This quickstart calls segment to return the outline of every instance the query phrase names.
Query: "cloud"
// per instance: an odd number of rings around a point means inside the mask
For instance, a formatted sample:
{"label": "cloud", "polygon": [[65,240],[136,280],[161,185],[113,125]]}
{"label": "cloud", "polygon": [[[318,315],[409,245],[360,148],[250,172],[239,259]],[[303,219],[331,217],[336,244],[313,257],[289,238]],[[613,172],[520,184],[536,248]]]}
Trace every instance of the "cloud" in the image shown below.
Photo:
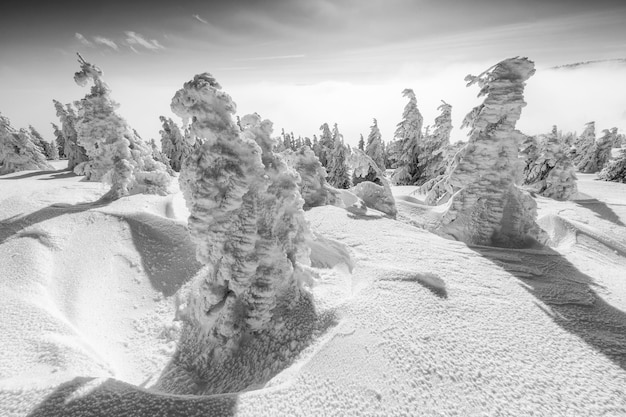
{"label": "cloud", "polygon": [[238,62],[253,61],[276,60],[304,58],[306,56],[303,54],[298,54],[294,55],[290,55],[272,56],[260,57],[237,59]]}
{"label": "cloud", "polygon": [[193,18],[204,24],[209,24],[209,22],[204,19],[197,14],[195,14],[191,16],[193,17]]}
{"label": "cloud", "polygon": [[96,44],[99,44],[107,46],[117,51],[119,49],[118,48],[117,44],[113,41],[107,38],[100,36],[95,36],[93,39]]}
{"label": "cloud", "polygon": [[161,49],[166,49],[158,41],[154,39],[148,40],[141,35],[135,32],[131,31],[126,31],[125,33],[127,37],[126,41],[130,47],[136,51],[136,49],[132,47],[135,45],[141,46],[149,50],[155,51]]}
{"label": "cloud", "polygon": [[91,47],[93,46],[93,43],[86,38],[80,33],[76,32],[75,34],[75,38],[80,41],[83,45]]}

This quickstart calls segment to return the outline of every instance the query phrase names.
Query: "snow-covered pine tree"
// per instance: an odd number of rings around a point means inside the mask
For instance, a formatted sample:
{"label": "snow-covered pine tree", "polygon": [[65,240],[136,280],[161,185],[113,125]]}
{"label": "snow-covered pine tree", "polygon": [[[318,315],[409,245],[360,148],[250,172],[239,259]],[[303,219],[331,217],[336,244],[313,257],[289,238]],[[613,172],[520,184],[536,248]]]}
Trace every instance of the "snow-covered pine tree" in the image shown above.
{"label": "snow-covered pine tree", "polygon": [[318,153],[316,154],[324,167],[328,170],[330,166],[331,155],[332,155],[335,145],[333,140],[333,136],[327,123],[320,126],[321,135],[318,144]]}
{"label": "snow-covered pine tree", "polygon": [[574,138],[572,147],[569,152],[570,158],[575,167],[579,168],[581,164],[586,165],[588,161],[595,159],[595,144],[596,140],[595,127],[595,122],[587,122],[585,129],[581,135]]}
{"label": "snow-covered pine tree", "polygon": [[304,139],[303,146],[308,146],[306,147],[312,148],[313,144],[310,138],[309,137],[305,137]]}
{"label": "snow-covered pine tree", "polygon": [[348,151],[343,141],[343,136],[339,133],[337,124],[334,124],[333,135],[334,147],[330,156],[328,176],[328,182],[336,188],[343,189],[347,189],[351,187],[351,183],[347,163]]}
{"label": "snow-covered pine tree", "polygon": [[[204,73],[196,76],[174,95],[171,106],[173,112],[191,123],[192,134],[205,140],[184,163],[181,178],[186,178],[184,193],[190,213],[188,228],[197,249],[196,258],[207,266],[205,276],[199,276],[194,289],[189,295],[187,315],[177,353],[163,377],[164,385],[170,379],[203,380],[203,391],[215,393],[224,390],[243,389],[244,385],[231,388],[217,370],[231,355],[240,355],[242,351],[234,352],[244,337],[285,337],[291,310],[307,297],[300,290],[302,274],[298,261],[309,256],[302,237],[308,233],[302,210],[302,199],[298,190],[298,174],[286,167],[280,158],[272,153],[271,123],[253,115],[241,118],[242,132],[234,122],[235,103],[210,74]],[[235,378],[235,384],[243,384],[248,376]]]}
{"label": "snow-covered pine tree", "polygon": [[520,179],[523,163],[518,157],[520,142],[524,136],[514,128],[524,106],[523,95],[525,83],[534,73],[534,63],[526,58],[517,57],[502,61],[478,76],[467,76],[468,85],[478,84],[480,88],[479,96],[486,96],[484,102],[469,113],[465,120],[471,128],[468,142],[455,158],[458,162],[449,172],[443,187],[447,192],[448,207],[443,214],[438,232],[469,244],[490,245],[509,247],[524,246],[530,236],[542,233],[535,222],[536,214],[536,203],[528,194],[519,189],[516,183]]}
{"label": "snow-covered pine tree", "polygon": [[417,106],[417,101],[413,89],[405,89],[402,94],[410,100],[405,107],[403,113],[403,120],[398,124],[394,137],[398,142],[398,158],[396,162],[396,169],[393,174],[392,178],[392,182],[397,185],[413,185],[420,178],[419,163],[419,159],[422,136],[423,118]]}
{"label": "snow-covered pine tree", "polygon": [[370,132],[367,141],[367,145],[365,149],[365,153],[371,158],[380,169],[384,169],[384,156],[382,144],[382,139],[380,131],[377,125],[377,120],[373,118],[373,124],[370,128]]}
{"label": "snow-covered pine tree", "polygon": [[62,131],[59,127],[59,126],[54,123],[51,123],[55,137],[55,141],[57,146],[57,154],[59,155],[59,159],[63,159],[66,158],[65,151],[65,138]]}
{"label": "snow-covered pine tree", "polygon": [[442,104],[437,109],[442,112],[435,120],[435,128],[432,135],[428,134],[425,135],[418,163],[419,166],[420,176],[416,182],[418,186],[445,173],[446,169],[446,159],[445,161],[446,149],[450,143],[450,135],[453,127],[451,114],[452,106],[442,100]]}
{"label": "snow-covered pine tree", "polygon": [[[610,158],[614,139],[612,136],[610,131],[605,129],[603,132],[603,136],[593,142],[592,146],[586,146],[582,147],[582,153],[576,155],[579,156],[577,168],[581,173],[595,173],[600,171],[608,161]],[[594,131],[593,137],[595,137],[595,129]]]}
{"label": "snow-covered pine tree", "polygon": [[78,135],[76,130],[77,118],[76,111],[72,105],[68,104],[64,106],[58,100],[53,100],[57,116],[61,123],[61,130],[63,134],[65,146],[64,153],[68,160],[68,169],[73,170],[80,164],[86,162],[88,159],[86,151],[78,142]]}
{"label": "snow-covered pine tree", "polygon": [[546,197],[558,200],[569,200],[577,194],[576,175],[568,155],[568,150],[565,144],[560,141],[556,126],[554,126],[550,134],[543,136],[539,141],[532,142],[537,145],[534,154],[534,158],[528,159],[524,173],[524,184],[528,189]]}
{"label": "snow-covered pine tree", "polygon": [[612,181],[617,182],[626,183],[626,148],[619,151],[618,156],[614,159],[609,161],[598,175],[598,178],[607,181]]}
{"label": "snow-covered pine tree", "polygon": [[53,169],[47,162],[46,158],[40,148],[35,145],[33,138],[27,130],[21,128],[19,131],[12,127],[9,119],[0,113],[0,175],[26,170],[38,170]]}
{"label": "snow-covered pine tree", "polygon": [[195,139],[187,132],[183,133],[177,124],[170,118],[165,118],[164,116],[160,116],[162,127],[160,131],[161,139],[161,150],[169,160],[171,168],[176,172],[180,172],[184,161],[193,151],[195,143]]}
{"label": "snow-covered pine tree", "polygon": [[81,70],[74,75],[75,83],[84,87],[90,80],[93,84],[90,93],[80,101],[78,121],[76,127],[79,144],[84,147],[89,157],[88,161],[77,166],[74,172],[83,172],[91,180],[105,182],[111,184],[111,189],[102,199],[113,200],[128,194],[133,187],[140,184],[146,187],[146,191],[156,193],[165,193],[171,179],[163,164],[154,160],[149,146],[131,129],[123,118],[116,113],[118,104],[111,99],[110,90],[102,78],[102,71],[97,67],[87,62],[78,54]]}
{"label": "snow-covered pine tree", "polygon": [[34,126],[30,125],[29,124],[28,128],[32,141],[40,150],[46,157],[47,155],[46,150],[46,142],[39,132],[38,132]]}
{"label": "snow-covered pine tree", "polygon": [[360,138],[358,144],[358,150],[364,151],[364,145],[365,147],[363,135],[361,134],[360,133]]}

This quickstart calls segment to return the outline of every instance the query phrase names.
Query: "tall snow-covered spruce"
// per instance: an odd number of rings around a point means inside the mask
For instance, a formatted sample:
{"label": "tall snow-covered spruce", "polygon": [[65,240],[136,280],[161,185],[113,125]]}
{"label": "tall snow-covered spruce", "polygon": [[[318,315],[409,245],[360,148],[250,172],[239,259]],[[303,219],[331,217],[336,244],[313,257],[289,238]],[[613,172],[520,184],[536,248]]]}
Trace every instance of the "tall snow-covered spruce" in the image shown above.
{"label": "tall snow-covered spruce", "polygon": [[74,78],[78,85],[85,86],[89,81],[93,82],[90,93],[80,101],[78,119],[76,129],[78,142],[85,150],[90,160],[75,166],[75,172],[85,174],[90,180],[103,181],[111,184],[111,190],[102,198],[109,199],[116,199],[128,194],[131,189],[138,185],[144,186],[147,192],[165,193],[171,179],[163,164],[152,159],[152,150],[115,111],[120,106],[110,98],[110,90],[102,78],[102,71],[97,67],[87,62],[79,55],[80,72],[75,73]]}
{"label": "tall snow-covered spruce", "polygon": [[512,247],[524,246],[532,236],[541,232],[536,223],[536,203],[527,193],[518,188],[523,162],[518,157],[518,151],[523,135],[514,127],[521,114],[521,110],[526,104],[522,98],[526,81],[534,74],[534,63],[526,58],[505,59],[478,76],[467,76],[468,86],[476,84],[480,87],[479,96],[486,96],[484,102],[472,110],[464,120],[471,128],[468,142],[456,157],[458,161],[445,180],[448,207],[444,213],[438,231],[444,235],[472,244]]}
{"label": "tall snow-covered spruce", "polygon": [[[190,214],[188,225],[191,237],[196,246],[196,258],[207,267],[197,278],[187,300],[185,322],[177,355],[162,379],[162,388],[175,392],[199,392],[214,393],[245,388],[247,383],[260,382],[241,351],[258,340],[269,340],[288,330],[291,313],[304,304],[310,305],[310,298],[301,289],[301,282],[304,277],[302,263],[308,263],[308,249],[303,240],[309,232],[302,208],[303,201],[299,191],[299,175],[285,163],[279,155],[273,153],[272,124],[255,114],[241,117],[241,129],[232,118],[237,106],[210,73],[198,74],[174,95],[171,105],[172,111],[186,122],[192,120],[190,127],[193,136],[204,140],[184,162],[181,174],[182,187]],[[194,386],[193,381],[204,380],[204,387]],[[191,385],[181,388],[181,378]],[[233,379],[231,373],[244,372]]]}
{"label": "tall snow-covered spruce", "polygon": [[419,179],[420,175],[418,164],[422,137],[423,118],[417,106],[417,100],[413,89],[405,89],[402,94],[410,100],[405,107],[403,113],[403,120],[398,124],[394,136],[398,143],[396,169],[392,177],[393,183],[397,185],[413,185]]}

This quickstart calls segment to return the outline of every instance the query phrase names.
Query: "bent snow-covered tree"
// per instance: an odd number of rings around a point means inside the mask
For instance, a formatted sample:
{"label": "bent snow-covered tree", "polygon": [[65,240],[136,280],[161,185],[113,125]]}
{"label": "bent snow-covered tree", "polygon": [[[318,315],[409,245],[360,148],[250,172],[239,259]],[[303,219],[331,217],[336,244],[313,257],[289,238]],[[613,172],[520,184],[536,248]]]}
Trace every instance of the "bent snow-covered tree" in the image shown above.
{"label": "bent snow-covered tree", "polygon": [[[188,300],[188,312],[177,355],[168,374],[174,378],[184,370],[191,379],[210,379],[209,373],[224,360],[231,348],[238,346],[243,336],[276,329],[282,317],[277,311],[286,314],[304,297],[300,285],[303,274],[299,261],[308,262],[308,250],[304,244],[304,235],[309,232],[304,220],[297,173],[272,152],[271,122],[260,120],[257,114],[241,118],[242,131],[233,119],[235,104],[210,74],[204,73],[196,76],[174,95],[171,110],[186,121],[191,120],[191,134],[205,140],[185,161],[181,175],[185,182],[183,189],[190,214],[188,225],[191,237],[196,246],[196,258],[206,266],[206,275],[201,276]],[[214,392],[224,388],[204,388]],[[215,381],[221,387],[229,384]]]}
{"label": "bent snow-covered tree", "polygon": [[559,200],[567,200],[577,195],[576,175],[564,145],[559,139],[556,127],[555,125],[550,134],[540,139],[534,158],[528,160],[524,173],[524,185],[529,189],[547,197]]}
{"label": "bent snow-covered tree", "polygon": [[80,164],[87,161],[88,159],[85,149],[78,143],[78,135],[76,130],[76,126],[78,121],[78,117],[74,108],[71,104],[64,105],[56,100],[52,100],[56,111],[56,114],[61,123],[61,130],[64,140],[64,145],[63,154],[68,158],[68,169],[73,170]]}
{"label": "bent snow-covered tree", "polygon": [[90,80],[93,84],[90,93],[80,101],[78,120],[76,128],[78,144],[85,148],[89,160],[77,166],[75,172],[84,174],[91,180],[105,182],[111,184],[111,190],[103,197],[107,199],[116,199],[128,194],[131,189],[137,185],[145,186],[147,192],[165,193],[171,179],[163,164],[154,160],[150,146],[146,144],[116,111],[119,105],[110,98],[110,90],[102,78],[102,71],[97,67],[87,62],[79,55],[80,72],[75,73],[74,79],[78,85],[85,86]]}
{"label": "bent snow-covered tree", "polygon": [[0,175],[26,170],[35,170],[54,169],[48,163],[45,156],[39,147],[35,143],[30,133],[24,129],[17,130],[11,126],[9,119],[0,113]]}
{"label": "bent snow-covered tree", "polygon": [[569,153],[570,158],[575,166],[579,169],[581,165],[583,166],[587,165],[587,161],[591,161],[595,159],[596,148],[595,143],[596,143],[595,122],[592,121],[587,123],[584,131],[580,136],[576,137],[570,150]]}
{"label": "bent snow-covered tree", "polygon": [[491,245],[509,247],[521,246],[527,243],[529,235],[538,234],[539,230],[535,222],[536,214],[536,204],[532,198],[518,187],[523,162],[518,158],[518,149],[523,135],[514,128],[525,104],[523,94],[525,83],[534,73],[534,63],[526,58],[518,58],[504,60],[480,75],[465,77],[469,85],[477,84],[480,88],[479,96],[486,96],[484,102],[472,110],[466,119],[471,128],[468,142],[457,156],[458,161],[445,180],[445,188],[449,194],[448,208],[443,214],[438,232],[469,244]]}
{"label": "bent snow-covered tree", "polygon": [[410,99],[403,111],[403,120],[398,124],[394,137],[398,143],[396,167],[392,177],[392,182],[397,185],[414,185],[420,176],[419,164],[420,150],[422,138],[423,117],[418,109],[416,97],[412,89],[404,89],[402,95]]}

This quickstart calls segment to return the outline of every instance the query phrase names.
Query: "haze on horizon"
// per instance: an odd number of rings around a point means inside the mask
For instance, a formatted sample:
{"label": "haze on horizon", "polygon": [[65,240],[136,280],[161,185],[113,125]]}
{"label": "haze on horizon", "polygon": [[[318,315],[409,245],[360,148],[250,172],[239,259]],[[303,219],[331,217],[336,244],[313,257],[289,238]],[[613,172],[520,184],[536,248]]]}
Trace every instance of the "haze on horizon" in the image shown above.
{"label": "haze on horizon", "polygon": [[514,56],[527,56],[536,62],[537,74],[527,82],[526,108],[517,127],[529,134],[548,132],[553,123],[567,131],[581,131],[585,123],[595,119],[598,130],[616,126],[623,132],[626,126],[626,63],[610,63],[573,69],[551,70],[553,66],[585,61],[626,58],[626,3],[615,1],[570,1],[462,0],[290,1],[286,0],[217,2],[195,1],[179,3],[116,0],[104,3],[78,2],[47,3],[35,7],[24,2],[7,6],[0,17],[0,110],[17,128],[32,124],[48,139],[52,138],[51,122],[58,123],[51,99],[68,102],[82,98],[89,91],[76,85],[71,77],[78,68],[75,51],[102,69],[122,114],[143,137],[159,139],[159,115],[174,117],[169,109],[170,98],[187,81],[199,72],[211,71],[237,104],[240,114],[256,112],[273,121],[276,135],[283,128],[297,135],[313,137],[322,123],[337,123],[347,142],[355,145],[361,132],[366,138],[373,118],[377,118],[385,141],[390,141],[405,104],[400,92],[405,88],[414,88],[426,125],[433,123],[441,99],[453,105],[454,126],[453,140],[464,139],[467,132],[458,130],[462,118],[478,101],[476,87],[465,88],[464,75],[479,73],[503,59]]}

